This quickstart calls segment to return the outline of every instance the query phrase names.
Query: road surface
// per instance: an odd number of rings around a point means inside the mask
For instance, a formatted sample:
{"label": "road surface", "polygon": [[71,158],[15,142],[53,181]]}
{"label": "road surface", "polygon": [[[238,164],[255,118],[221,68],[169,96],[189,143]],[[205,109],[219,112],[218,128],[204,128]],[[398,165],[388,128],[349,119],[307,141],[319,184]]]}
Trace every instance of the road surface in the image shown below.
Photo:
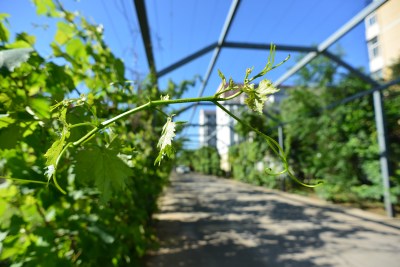
{"label": "road surface", "polygon": [[229,267],[290,266],[297,267],[327,266],[337,267],[344,266],[377,267],[400,267],[400,224],[398,220],[391,220],[387,218],[355,209],[345,209],[317,200],[252,186],[229,180],[190,173],[183,175],[173,175],[171,185],[160,200],[160,212],[155,215],[155,224],[160,240],[159,250],[150,253],[146,261],[146,267],[175,267],[182,266]]}

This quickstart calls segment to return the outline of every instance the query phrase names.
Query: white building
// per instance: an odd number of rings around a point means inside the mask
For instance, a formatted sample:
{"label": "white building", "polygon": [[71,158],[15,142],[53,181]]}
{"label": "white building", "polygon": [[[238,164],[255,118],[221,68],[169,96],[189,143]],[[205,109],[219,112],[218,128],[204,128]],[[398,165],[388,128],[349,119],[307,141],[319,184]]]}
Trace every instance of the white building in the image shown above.
{"label": "white building", "polygon": [[[221,169],[227,172],[231,171],[231,167],[229,163],[229,147],[240,142],[241,141],[239,135],[234,130],[235,125],[237,122],[231,117],[218,107],[216,111],[212,110],[200,110],[199,124],[200,124],[199,135],[200,146],[212,146],[216,147],[221,158]],[[228,101],[222,102],[221,103],[225,108],[234,114],[240,116],[240,110],[247,110],[245,102],[245,94],[241,94],[240,96]],[[286,96],[283,92],[272,97],[271,95],[268,101],[270,103],[279,102]],[[224,94],[224,98],[234,94],[234,91],[229,91]],[[219,91],[220,87],[216,90]]]}
{"label": "white building", "polygon": [[201,147],[205,146],[209,146],[216,147],[217,142],[216,139],[217,139],[216,134],[216,111],[214,110],[207,110],[201,109],[200,111],[199,124],[199,139],[200,145]]}
{"label": "white building", "polygon": [[399,58],[400,54],[400,0],[390,0],[384,4],[377,10],[365,18],[365,32],[368,48],[370,72],[375,79],[388,79],[391,74],[389,71],[388,67],[393,64],[395,60]]}
{"label": "white building", "polygon": [[[236,121],[223,111],[219,108],[217,108],[216,113],[216,118],[217,128],[216,126],[217,134],[217,146],[218,152],[221,158],[221,169],[227,172],[229,172],[231,169],[229,162],[229,147],[239,142],[239,136],[234,131],[234,126],[236,123]],[[235,114],[237,114],[240,107],[245,105],[244,100],[245,98],[243,94],[238,97],[229,101],[221,102],[222,105],[228,110]],[[234,92],[230,91],[224,94],[224,98],[233,94]],[[219,91],[220,86],[217,90]]]}

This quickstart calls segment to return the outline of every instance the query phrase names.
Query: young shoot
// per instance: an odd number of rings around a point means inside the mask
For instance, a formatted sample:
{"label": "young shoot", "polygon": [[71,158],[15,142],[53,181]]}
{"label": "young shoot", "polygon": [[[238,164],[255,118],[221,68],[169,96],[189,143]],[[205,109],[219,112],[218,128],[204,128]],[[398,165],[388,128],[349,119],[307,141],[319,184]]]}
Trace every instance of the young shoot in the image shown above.
{"label": "young shoot", "polygon": [[[88,122],[80,125],[75,125],[67,123],[66,118],[67,110],[73,107],[72,103],[90,107],[86,102],[84,95],[77,99],[70,99],[56,105],[53,108],[58,110],[59,114],[58,118],[63,126],[59,139],[53,143],[45,155],[47,159],[47,165],[45,174],[49,182],[52,180],[57,188],[64,193],[66,191],[61,188],[57,182],[57,169],[60,159],[69,148],[81,146],[90,139],[105,128],[109,127],[114,123],[136,113],[148,110],[159,112],[166,116],[167,120],[162,130],[162,133],[157,145],[159,152],[154,164],[159,166],[164,159],[173,157],[175,150],[173,146],[173,139],[175,136],[176,126],[184,122],[173,122],[173,115],[169,115],[163,112],[160,107],[173,104],[184,103],[210,102],[214,104],[225,112],[239,123],[244,125],[262,137],[269,146],[273,153],[281,159],[284,168],[282,172],[273,174],[269,168],[264,171],[270,175],[279,175],[285,173],[298,183],[308,187],[313,187],[317,185],[308,185],[303,183],[293,175],[289,168],[286,156],[283,150],[276,141],[256,128],[248,124],[223,106],[221,102],[233,99],[243,94],[246,96],[245,103],[251,111],[261,114],[263,113],[264,106],[269,96],[279,91],[269,79],[262,79],[257,86],[254,82],[257,78],[261,78],[270,71],[279,66],[288,60],[289,56],[281,62],[274,66],[275,46],[271,45],[270,54],[266,65],[260,72],[251,77],[254,68],[248,68],[245,73],[243,84],[239,85],[234,83],[232,79],[227,82],[224,74],[220,70],[218,72],[223,84],[218,92],[212,96],[199,97],[194,98],[170,99],[169,95],[162,96],[157,100],[150,100],[146,103],[131,109],[112,118],[104,121],[95,125]],[[77,140],[69,140],[70,129],[82,125],[90,125],[94,128]],[[225,96],[228,91],[235,92],[229,96]],[[103,180],[105,176],[101,176]]]}

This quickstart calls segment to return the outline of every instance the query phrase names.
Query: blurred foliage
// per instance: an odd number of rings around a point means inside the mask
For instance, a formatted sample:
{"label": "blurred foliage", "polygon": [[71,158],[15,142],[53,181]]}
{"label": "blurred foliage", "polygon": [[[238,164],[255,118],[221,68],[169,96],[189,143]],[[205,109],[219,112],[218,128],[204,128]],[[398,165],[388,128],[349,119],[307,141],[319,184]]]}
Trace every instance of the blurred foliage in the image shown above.
{"label": "blurred foliage", "polygon": [[[321,197],[332,201],[365,203],[365,201],[382,201],[383,192],[373,104],[371,95],[331,108],[326,107],[356,93],[370,89],[370,85],[350,73],[345,73],[334,63],[327,58],[319,57],[298,72],[295,87],[286,89],[288,97],[283,100],[280,109],[275,109],[271,104],[264,116],[258,116],[244,112],[240,117],[263,132],[269,131],[269,135],[277,140],[277,128],[280,121],[284,122],[284,147],[289,159],[289,165],[297,177],[305,183],[313,183],[318,179],[323,179],[325,183],[314,190]],[[250,183],[275,188],[282,186],[289,190],[310,191],[288,179],[282,184],[281,176],[268,176],[263,169],[269,167],[275,170],[279,170],[280,161],[270,153],[264,141],[251,133],[248,128],[236,124],[235,130],[242,137],[242,143],[230,147],[230,161],[234,178]],[[398,203],[400,195],[400,172],[399,168],[400,148],[400,102],[399,85],[384,90],[383,96],[390,151],[392,194],[392,202]],[[398,76],[397,70],[399,63],[395,63],[392,68],[393,78]]]}
{"label": "blurred foliage", "polygon": [[[386,121],[385,122],[387,130],[387,135],[389,146],[389,155],[391,174],[392,190],[395,195],[399,196],[400,194],[400,136],[400,112],[399,114],[400,106],[400,84],[396,84],[383,91],[385,117]],[[389,82],[392,80],[400,78],[400,57],[398,57],[396,61],[390,66],[391,72],[391,77],[385,82]],[[400,201],[397,199],[397,203]]]}
{"label": "blurred foliage", "polygon": [[[268,145],[262,137],[253,133],[249,128],[242,124],[235,124],[234,129],[239,136],[240,142],[234,145],[229,148],[229,163],[231,167],[233,178],[248,183],[256,185],[265,186],[272,188],[277,188],[279,184],[279,180],[276,176],[268,175],[265,171],[266,168],[271,168],[275,173],[282,169],[281,165],[281,161],[273,157]],[[240,118],[248,124],[252,125],[262,132],[266,133],[275,140],[278,140],[276,115],[272,110],[269,110],[267,114],[265,109],[263,117],[255,113],[250,113],[245,109],[240,110]],[[270,129],[276,129],[273,131],[266,132]]]}
{"label": "blurred foliage", "polygon": [[232,174],[233,178],[244,182],[256,185],[263,186],[270,188],[277,188],[279,185],[279,179],[275,176],[269,175],[265,173],[265,168],[270,168],[276,171],[280,169],[279,165],[280,161],[271,156],[268,149],[268,145],[264,142],[260,142],[248,140],[230,147],[229,152],[229,162],[232,168]]}
{"label": "blurred foliage", "polygon": [[[319,57],[310,64],[299,73],[300,86],[290,89],[288,98],[283,101],[281,108],[282,121],[289,122],[285,127],[285,146],[289,155],[291,165],[298,177],[305,181],[321,178],[325,181],[324,185],[316,188],[317,194],[326,199],[337,201],[361,202],[367,200],[382,200],[383,192],[379,161],[379,155],[373,105],[371,95],[360,98],[350,102],[328,109],[324,108],[346,97],[371,88],[368,84],[352,74],[340,73],[338,67],[327,59]],[[389,99],[384,92],[384,99],[387,122],[394,121],[395,112],[400,106]],[[392,199],[395,203],[399,197],[399,176],[392,176]],[[307,85],[307,80],[313,72],[318,72],[320,78],[311,85]],[[393,165],[398,164],[399,153],[394,150],[390,160]],[[392,147],[400,144],[389,136],[389,141]]]}
{"label": "blurred foliage", "polygon": [[223,175],[222,171],[220,168],[220,157],[218,151],[215,147],[205,146],[195,150],[185,150],[179,151],[177,155],[176,164],[179,165],[188,166],[192,170],[200,173],[219,176]]}
{"label": "blurred foliage", "polygon": [[194,152],[194,170],[205,174],[218,175],[222,175],[222,172],[220,168],[220,157],[218,151],[215,147],[207,146],[203,147],[202,147]]}
{"label": "blurred foliage", "polygon": [[[160,167],[154,167],[155,150],[165,119],[161,113],[152,112],[138,113],[116,123],[79,147],[68,150],[58,165],[57,176],[60,184],[68,193],[64,195],[50,185],[26,183],[22,180],[33,181],[46,184],[47,180],[45,172],[46,161],[45,153],[54,141],[59,140],[65,124],[78,126],[70,129],[69,140],[76,140],[84,135],[99,122],[113,117],[151,99],[157,99],[167,91],[174,98],[174,91],[180,93],[191,84],[187,82],[178,85],[171,83],[164,93],[159,91],[152,76],[134,87],[126,82],[124,62],[114,56],[103,40],[102,26],[89,23],[86,19],[64,9],[58,1],[35,1],[38,15],[45,15],[57,22],[57,30],[50,46],[53,53],[45,58],[34,51],[27,62],[12,70],[1,68],[0,76],[0,266],[140,266],[140,258],[149,247],[153,246],[155,238],[150,228],[151,216],[156,208],[156,200],[167,180],[173,162],[165,163]],[[0,50],[19,48],[34,48],[35,38],[27,33],[19,33],[13,40],[8,29],[7,15],[1,14],[0,19]],[[79,97],[81,91],[85,93],[85,106],[73,102],[62,102],[64,98]],[[61,112],[49,108],[60,103],[68,108]],[[119,168],[118,172],[110,169],[111,165]],[[101,194],[106,188],[109,195]],[[102,178],[104,183],[97,183]]]}
{"label": "blurred foliage", "polygon": [[390,79],[395,79],[400,77],[400,56],[398,56],[389,67],[390,71]]}

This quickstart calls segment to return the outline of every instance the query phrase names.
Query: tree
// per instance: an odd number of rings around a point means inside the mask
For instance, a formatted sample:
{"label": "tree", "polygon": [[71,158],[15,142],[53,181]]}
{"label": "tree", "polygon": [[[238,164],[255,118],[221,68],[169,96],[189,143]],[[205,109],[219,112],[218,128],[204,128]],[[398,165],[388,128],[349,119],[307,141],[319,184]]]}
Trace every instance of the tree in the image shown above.
{"label": "tree", "polygon": [[[337,67],[324,58],[317,58],[298,75],[299,86],[289,91],[289,96],[282,104],[282,121],[289,122],[285,127],[285,142],[290,158],[291,165],[300,179],[310,181],[321,178],[325,181],[324,185],[317,188],[316,192],[324,198],[336,201],[348,201],[381,200],[383,192],[379,164],[379,158],[372,100],[370,96],[363,97],[349,103],[326,109],[327,106],[355,93],[369,89],[369,85],[350,73],[340,73]],[[315,72],[319,73],[319,78],[310,86],[306,86],[309,78]],[[393,114],[387,113],[389,120],[393,119]],[[398,192],[395,197],[399,197]]]}
{"label": "tree", "polygon": [[214,175],[221,175],[222,173],[221,169],[220,168],[220,157],[218,151],[215,147],[207,146],[205,146],[193,151],[193,166],[195,171],[205,174]]}

